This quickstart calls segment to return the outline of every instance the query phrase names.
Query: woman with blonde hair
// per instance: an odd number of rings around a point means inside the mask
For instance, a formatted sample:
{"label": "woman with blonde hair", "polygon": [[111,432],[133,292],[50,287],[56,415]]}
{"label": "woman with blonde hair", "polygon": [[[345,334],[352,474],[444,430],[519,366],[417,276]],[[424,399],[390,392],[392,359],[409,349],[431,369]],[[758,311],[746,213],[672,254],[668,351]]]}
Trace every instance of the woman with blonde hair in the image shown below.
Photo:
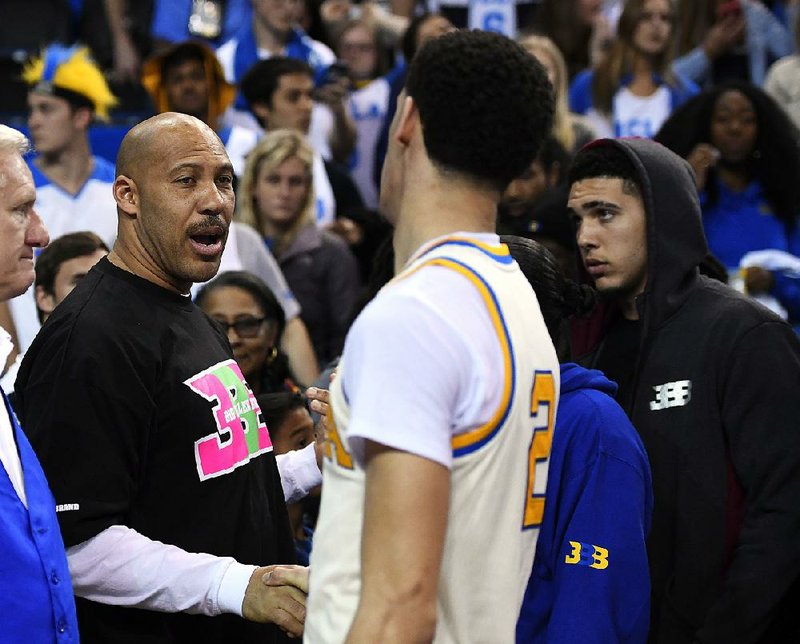
{"label": "woman with blonde hair", "polygon": [[521,45],[533,55],[544,66],[554,90],[555,108],[552,134],[571,155],[584,145],[596,138],[596,132],[585,118],[570,111],[568,104],[568,83],[567,68],[563,56],[558,48],[550,38],[540,35],[528,35],[519,41]]}
{"label": "woman with blonde hair", "polygon": [[340,354],[346,333],[350,309],[360,286],[358,266],[346,243],[338,237],[318,227],[315,220],[315,201],[312,177],[313,152],[303,135],[293,130],[275,130],[267,134],[248,156],[238,201],[237,219],[252,226],[260,233],[275,256],[290,288],[300,302],[302,319],[307,326],[319,363],[323,364]]}
{"label": "woman with blonde hair", "polygon": [[608,53],[595,68],[583,72],[575,78],[570,88],[569,95],[571,109],[588,117],[602,137],[652,137],[675,108],[697,93],[698,88],[692,81],[671,70],[671,56],[676,16],[671,0],[627,0],[619,20],[616,39]]}

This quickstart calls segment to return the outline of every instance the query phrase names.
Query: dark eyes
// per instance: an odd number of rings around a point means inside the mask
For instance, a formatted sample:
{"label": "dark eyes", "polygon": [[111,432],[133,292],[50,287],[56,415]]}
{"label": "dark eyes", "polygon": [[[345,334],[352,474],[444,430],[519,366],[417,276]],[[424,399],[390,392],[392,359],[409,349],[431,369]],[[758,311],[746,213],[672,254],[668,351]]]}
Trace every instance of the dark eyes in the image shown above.
{"label": "dark eyes", "polygon": [[[220,175],[216,180],[217,183],[224,186],[228,186],[232,185],[233,181],[233,177],[230,175]],[[196,182],[195,178],[190,176],[181,177],[176,180],[176,182],[182,185],[192,185]]]}

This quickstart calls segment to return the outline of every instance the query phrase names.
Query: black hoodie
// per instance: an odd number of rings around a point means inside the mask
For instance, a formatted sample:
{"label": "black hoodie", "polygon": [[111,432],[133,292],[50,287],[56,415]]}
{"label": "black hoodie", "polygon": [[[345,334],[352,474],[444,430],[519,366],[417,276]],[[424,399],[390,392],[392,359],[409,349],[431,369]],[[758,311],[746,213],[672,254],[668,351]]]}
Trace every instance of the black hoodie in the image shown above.
{"label": "black hoodie", "polygon": [[[648,543],[652,588],[651,642],[678,644],[685,642],[749,643],[754,642],[800,642],[800,619],[793,616],[800,603],[800,343],[789,326],[761,306],[721,284],[699,275],[697,267],[707,251],[693,175],[684,161],[655,142],[633,139],[598,142],[623,149],[638,171],[647,220],[648,276],[646,290],[636,299],[641,321],[641,340],[626,411],[642,437],[651,462],[655,501],[652,527]],[[593,351],[580,362],[593,366],[603,362],[602,332],[594,334]]]}

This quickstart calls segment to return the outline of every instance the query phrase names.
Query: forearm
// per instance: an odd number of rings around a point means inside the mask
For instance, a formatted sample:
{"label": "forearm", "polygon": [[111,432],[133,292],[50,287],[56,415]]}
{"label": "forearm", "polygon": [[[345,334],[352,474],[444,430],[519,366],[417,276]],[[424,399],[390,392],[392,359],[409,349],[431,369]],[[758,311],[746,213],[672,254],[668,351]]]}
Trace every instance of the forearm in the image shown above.
{"label": "forearm", "polygon": [[306,328],[300,317],[295,317],[287,322],[281,341],[281,348],[288,358],[291,371],[301,384],[307,385],[315,381],[319,374],[319,366]]}
{"label": "forearm", "polygon": [[449,470],[438,463],[368,441],[364,450],[367,462],[364,525],[362,537],[362,588],[358,609],[347,640],[351,644],[373,642],[431,642],[435,633],[436,621],[436,596],[446,528],[449,497]]}
{"label": "forearm", "polygon": [[710,60],[702,45],[673,61],[672,66],[672,70],[677,74],[687,77],[699,85],[702,85],[707,77],[710,66]]}
{"label": "forearm", "polygon": [[341,164],[346,164],[355,147],[357,134],[354,122],[347,112],[347,109],[343,106],[330,107],[334,117],[334,125],[330,135],[329,142],[331,153],[333,160]]}
{"label": "forearm", "polygon": [[190,553],[177,547],[152,540],[126,526],[116,525],[108,528],[89,540],[67,549],[67,556],[74,591],[77,596],[101,603],[166,612],[185,612],[212,616],[224,613],[232,613],[240,615],[246,588],[255,566],[243,565],[228,557],[219,557],[202,553]]}
{"label": "forearm", "polygon": [[370,15],[380,33],[385,36],[384,41],[395,45],[399,42],[408,27],[410,20],[410,15],[413,15],[413,7],[411,8],[412,13],[408,15],[404,13],[399,15],[396,11],[389,12],[377,4],[372,5]]}
{"label": "forearm", "polygon": [[130,36],[126,27],[125,22],[126,0],[104,0],[104,5],[107,19],[115,51],[119,48],[121,44],[131,44]]}

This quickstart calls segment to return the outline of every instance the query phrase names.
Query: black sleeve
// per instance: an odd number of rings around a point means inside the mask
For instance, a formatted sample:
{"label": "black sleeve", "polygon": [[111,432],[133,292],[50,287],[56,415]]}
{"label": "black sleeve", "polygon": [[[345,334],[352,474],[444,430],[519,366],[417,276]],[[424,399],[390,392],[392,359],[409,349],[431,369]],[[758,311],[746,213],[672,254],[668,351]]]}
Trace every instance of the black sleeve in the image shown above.
{"label": "black sleeve", "polygon": [[146,385],[147,379],[110,330],[96,334],[73,334],[62,347],[58,347],[59,337],[52,343],[45,343],[25,368],[26,378],[20,398],[26,431],[41,463],[59,508],[58,516],[65,545],[69,547],[85,541],[113,524],[126,524],[129,511],[134,501],[144,465],[150,428],[155,412],[155,406]]}
{"label": "black sleeve", "polygon": [[749,331],[739,342],[730,357],[721,403],[721,413],[729,443],[733,467],[744,492],[744,515],[735,552],[719,598],[708,613],[706,621],[696,635],[699,642],[758,642],[778,613],[785,610],[790,589],[800,575],[800,420],[800,342],[789,326],[778,322],[765,322]]}
{"label": "black sleeve", "polygon": [[324,164],[336,204],[336,217],[347,217],[359,222],[364,216],[364,202],[359,190],[347,171],[336,163],[324,160]]}

